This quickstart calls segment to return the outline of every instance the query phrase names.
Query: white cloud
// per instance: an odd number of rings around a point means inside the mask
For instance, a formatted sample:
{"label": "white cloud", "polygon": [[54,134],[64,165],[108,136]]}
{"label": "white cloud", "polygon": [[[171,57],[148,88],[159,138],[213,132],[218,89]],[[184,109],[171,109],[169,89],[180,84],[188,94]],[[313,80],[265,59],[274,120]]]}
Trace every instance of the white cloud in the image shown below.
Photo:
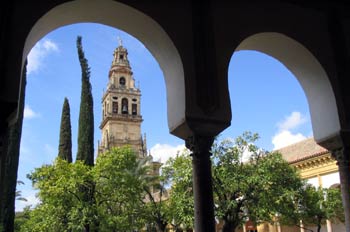
{"label": "white cloud", "polygon": [[50,51],[50,50],[54,51],[58,51],[58,47],[57,44],[56,44],[50,40],[44,40],[43,45],[43,46],[46,51]]}
{"label": "white cloud", "polygon": [[40,201],[36,196],[37,191],[35,190],[23,190],[21,193],[21,197],[25,198],[28,201],[24,201],[16,200],[16,211],[23,211],[23,208],[27,206],[31,206],[31,208],[34,208],[38,203],[39,205]]}
{"label": "white cloud", "polygon": [[43,60],[51,53],[54,52],[58,52],[59,50],[58,46],[53,41],[46,39],[43,41],[39,41],[32,49],[28,55],[27,73],[28,75],[32,73],[32,72],[36,72],[39,71],[43,64]]}
{"label": "white cloud", "polygon": [[307,121],[306,117],[299,112],[292,112],[289,116],[285,117],[285,118],[281,123],[280,121],[277,125],[280,131],[283,131],[293,129],[306,122]]}
{"label": "white cloud", "polygon": [[38,117],[39,117],[40,114],[37,113],[31,109],[29,105],[25,105],[24,112],[24,118],[27,119]]}
{"label": "white cloud", "polygon": [[289,115],[284,118],[281,122],[277,123],[278,131],[273,137],[272,139],[272,143],[274,146],[273,150],[275,150],[292,144],[300,141],[306,139],[306,138],[307,137],[300,133],[294,133],[290,130],[292,130],[307,122],[307,117],[303,115],[299,112],[294,111]]}
{"label": "white cloud", "polygon": [[303,140],[307,138],[306,137],[300,133],[298,133],[294,134],[287,130],[283,130],[278,133],[272,138],[272,142],[274,146],[273,150],[275,150],[292,144]]}
{"label": "white cloud", "polygon": [[39,202],[40,204],[40,200],[35,196],[37,195],[33,194],[31,195],[30,195],[26,198],[27,200],[27,205],[32,205],[30,206],[35,207]]}
{"label": "white cloud", "polygon": [[155,161],[160,161],[158,162],[164,163],[171,157],[175,157],[177,153],[182,151],[186,148],[184,144],[174,146],[167,144],[157,144],[153,146],[150,151],[151,151],[151,155],[152,155]]}

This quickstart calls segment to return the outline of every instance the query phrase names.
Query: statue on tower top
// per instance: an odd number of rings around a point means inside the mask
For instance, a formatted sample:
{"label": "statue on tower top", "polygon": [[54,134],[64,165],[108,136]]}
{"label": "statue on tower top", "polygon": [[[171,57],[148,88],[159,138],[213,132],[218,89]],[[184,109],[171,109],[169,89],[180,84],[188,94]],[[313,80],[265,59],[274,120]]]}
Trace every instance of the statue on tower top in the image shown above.
{"label": "statue on tower top", "polygon": [[124,46],[122,44],[122,40],[118,35],[117,38],[119,46]]}

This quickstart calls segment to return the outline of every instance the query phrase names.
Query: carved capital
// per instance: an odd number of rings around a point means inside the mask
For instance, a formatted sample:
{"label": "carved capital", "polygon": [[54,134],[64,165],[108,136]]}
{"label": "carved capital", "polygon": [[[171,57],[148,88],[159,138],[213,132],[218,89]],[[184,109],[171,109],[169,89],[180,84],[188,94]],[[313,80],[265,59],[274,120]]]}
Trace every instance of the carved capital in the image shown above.
{"label": "carved capital", "polygon": [[186,143],[185,144],[188,149],[192,151],[192,156],[196,156],[200,154],[209,154],[210,156],[210,150],[214,140],[214,137],[208,136],[201,136],[195,135],[186,139]]}
{"label": "carved capital", "polygon": [[337,161],[337,165],[340,166],[344,166],[348,167],[349,165],[349,155],[348,153],[349,149],[342,147],[343,148],[333,150],[331,151],[332,157],[334,157]]}

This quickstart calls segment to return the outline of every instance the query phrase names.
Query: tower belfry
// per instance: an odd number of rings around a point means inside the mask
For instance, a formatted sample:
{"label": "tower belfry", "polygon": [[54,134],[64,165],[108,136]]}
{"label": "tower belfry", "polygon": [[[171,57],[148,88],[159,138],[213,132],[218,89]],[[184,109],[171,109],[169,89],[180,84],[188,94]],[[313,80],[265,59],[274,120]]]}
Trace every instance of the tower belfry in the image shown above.
{"label": "tower belfry", "polygon": [[112,64],[108,75],[109,79],[106,90],[103,95],[102,100],[102,121],[99,128],[102,130],[102,138],[99,146],[98,153],[102,153],[112,147],[116,147],[120,146],[129,145],[138,153],[139,157],[144,157],[147,152],[145,141],[142,137],[141,132],[141,124],[143,120],[140,111],[140,103],[141,93],[139,88],[135,87],[135,82],[128,58],[128,54],[127,49],[123,47],[121,39],[118,37],[119,46],[114,51]]}

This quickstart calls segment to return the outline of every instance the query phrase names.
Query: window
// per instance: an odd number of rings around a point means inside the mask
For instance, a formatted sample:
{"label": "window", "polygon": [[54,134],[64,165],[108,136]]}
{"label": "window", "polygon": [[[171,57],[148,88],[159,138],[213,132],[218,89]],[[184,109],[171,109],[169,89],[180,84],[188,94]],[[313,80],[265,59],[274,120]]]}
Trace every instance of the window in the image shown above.
{"label": "window", "polygon": [[112,106],[112,112],[115,114],[119,113],[118,112],[118,102],[113,101]]}
{"label": "window", "polygon": [[125,57],[121,54],[119,57],[120,60],[123,60],[124,58]]}
{"label": "window", "polygon": [[137,115],[137,104],[132,104],[132,115]]}
{"label": "window", "polygon": [[133,102],[137,102],[137,99],[133,98],[135,99],[132,99]]}
{"label": "window", "polygon": [[122,100],[122,114],[128,114],[128,99],[124,98]]}
{"label": "window", "polygon": [[119,83],[121,86],[125,86],[125,84],[126,82],[124,77],[122,77],[119,79]]}

